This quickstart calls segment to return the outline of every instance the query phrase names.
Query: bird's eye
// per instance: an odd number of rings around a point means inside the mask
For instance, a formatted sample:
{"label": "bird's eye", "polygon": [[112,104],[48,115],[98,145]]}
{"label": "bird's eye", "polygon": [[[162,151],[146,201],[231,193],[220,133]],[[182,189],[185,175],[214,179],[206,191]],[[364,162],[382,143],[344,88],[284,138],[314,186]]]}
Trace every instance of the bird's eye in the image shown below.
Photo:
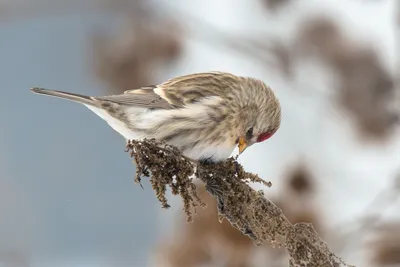
{"label": "bird's eye", "polygon": [[253,130],[254,130],[252,126],[251,129],[250,127],[246,133],[246,137],[247,139],[251,139],[253,136]]}

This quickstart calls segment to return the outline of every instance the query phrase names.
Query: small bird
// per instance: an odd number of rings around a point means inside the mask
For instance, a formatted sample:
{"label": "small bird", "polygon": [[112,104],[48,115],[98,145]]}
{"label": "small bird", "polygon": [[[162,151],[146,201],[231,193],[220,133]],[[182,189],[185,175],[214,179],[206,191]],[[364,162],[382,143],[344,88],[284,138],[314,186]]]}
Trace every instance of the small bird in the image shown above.
{"label": "small bird", "polygon": [[229,158],[237,145],[241,154],[248,147],[258,142],[262,142],[273,136],[280,127],[281,119],[281,109],[279,101],[270,87],[260,80],[254,78],[238,76],[224,72],[211,71],[213,72],[195,73],[173,78],[158,85],[148,86],[125,91],[123,94],[103,96],[88,96],[41,88],[31,88],[34,93],[66,99],[83,104],[104,120],[116,131],[127,140],[155,139],[176,147],[186,156],[193,160],[217,162]]}

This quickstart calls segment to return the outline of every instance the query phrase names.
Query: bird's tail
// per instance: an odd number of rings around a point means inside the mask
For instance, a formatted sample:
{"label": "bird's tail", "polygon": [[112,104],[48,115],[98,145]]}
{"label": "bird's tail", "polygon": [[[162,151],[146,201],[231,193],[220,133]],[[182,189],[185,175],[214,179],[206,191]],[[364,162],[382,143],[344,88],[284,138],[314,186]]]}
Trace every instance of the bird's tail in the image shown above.
{"label": "bird's tail", "polygon": [[78,94],[65,92],[61,91],[45,89],[44,88],[40,88],[34,87],[36,88],[31,88],[31,91],[37,94],[46,95],[54,97],[56,97],[83,104],[91,106],[96,106],[95,101],[89,96],[82,95]]}

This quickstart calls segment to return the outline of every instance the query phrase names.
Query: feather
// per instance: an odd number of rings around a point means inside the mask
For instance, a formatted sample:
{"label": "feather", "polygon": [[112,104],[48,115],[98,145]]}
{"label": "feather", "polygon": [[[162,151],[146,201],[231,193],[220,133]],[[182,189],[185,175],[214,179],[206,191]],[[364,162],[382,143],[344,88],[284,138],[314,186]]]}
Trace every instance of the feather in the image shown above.
{"label": "feather", "polygon": [[144,93],[146,94],[140,93],[128,93],[117,95],[94,97],[92,98],[101,101],[109,101],[120,105],[124,105],[156,109],[169,109],[173,108],[168,101],[164,100],[163,98],[156,94],[154,92]]}
{"label": "feather", "polygon": [[60,98],[79,103],[92,106],[96,106],[95,102],[91,97],[79,94],[65,92],[63,91],[52,90],[48,89],[35,87],[36,88],[31,88],[31,91],[37,94],[46,95],[53,97],[55,97]]}

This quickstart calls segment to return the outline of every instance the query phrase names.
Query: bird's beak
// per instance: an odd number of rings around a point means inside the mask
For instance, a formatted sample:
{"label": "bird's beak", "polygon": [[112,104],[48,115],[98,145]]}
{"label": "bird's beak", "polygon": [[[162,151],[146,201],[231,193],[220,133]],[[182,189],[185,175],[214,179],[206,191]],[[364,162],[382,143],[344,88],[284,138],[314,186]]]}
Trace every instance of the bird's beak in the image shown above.
{"label": "bird's beak", "polygon": [[243,153],[244,151],[247,147],[248,146],[246,141],[245,137],[242,136],[240,137],[239,138],[238,146],[239,150],[239,154]]}

